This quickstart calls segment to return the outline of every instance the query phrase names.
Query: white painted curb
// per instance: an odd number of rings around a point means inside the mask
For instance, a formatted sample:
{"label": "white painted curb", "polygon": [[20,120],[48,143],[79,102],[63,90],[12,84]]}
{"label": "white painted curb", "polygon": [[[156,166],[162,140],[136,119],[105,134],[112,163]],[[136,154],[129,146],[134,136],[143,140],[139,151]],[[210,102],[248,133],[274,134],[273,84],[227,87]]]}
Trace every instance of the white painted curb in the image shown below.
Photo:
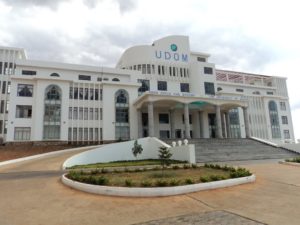
{"label": "white painted curb", "polygon": [[70,152],[75,151],[86,150],[90,150],[94,148],[98,147],[100,146],[85,146],[87,147],[82,147],[69,149],[56,151],[40,154],[35,155],[21,158],[0,162],[0,167],[3,166],[16,163],[22,162],[35,159],[39,159],[54,156],[59,155],[61,154]]}
{"label": "white painted curb", "polygon": [[94,185],[77,182],[67,178],[65,173],[61,179],[64,184],[74,189],[77,189],[86,192],[94,194],[106,195],[113,196],[136,197],[147,197],[168,196],[177,195],[206,190],[229,187],[242,184],[254,182],[256,178],[255,175],[253,175],[246,177],[217,181],[212,182],[187,185],[172,187],[139,188],[118,187],[104,186]]}
{"label": "white painted curb", "polygon": [[300,167],[300,163],[290,162],[283,161],[279,161],[279,164],[288,165],[299,167]]}

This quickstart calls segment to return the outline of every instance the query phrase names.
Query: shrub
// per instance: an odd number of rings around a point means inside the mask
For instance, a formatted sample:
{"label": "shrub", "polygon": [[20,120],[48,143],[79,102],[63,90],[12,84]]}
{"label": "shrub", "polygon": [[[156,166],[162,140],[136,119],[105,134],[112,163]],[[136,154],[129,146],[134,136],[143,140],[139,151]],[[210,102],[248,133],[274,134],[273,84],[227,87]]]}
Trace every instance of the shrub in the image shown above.
{"label": "shrub", "polygon": [[218,175],[210,175],[210,180],[213,181],[217,181],[221,180],[221,177]]}
{"label": "shrub", "polygon": [[102,168],[101,173],[104,173],[102,174],[107,173],[108,173],[108,170],[104,168]]}
{"label": "shrub", "polygon": [[244,168],[238,168],[236,169],[234,170],[236,171],[231,171],[230,173],[230,177],[232,178],[236,178],[248,176],[253,175],[249,172],[250,171]]}
{"label": "shrub", "polygon": [[170,186],[178,186],[180,184],[180,180],[172,179],[170,182]]}
{"label": "shrub", "polygon": [[184,164],[183,168],[185,169],[189,169],[190,167],[190,165],[188,164]]}
{"label": "shrub", "polygon": [[210,180],[210,178],[206,176],[201,176],[200,179],[201,182],[206,183],[204,182],[209,182]]}
{"label": "shrub", "polygon": [[217,169],[221,169],[221,166],[219,164],[215,164],[214,168]]}
{"label": "shrub", "polygon": [[163,146],[162,145],[159,149],[159,154],[158,156],[161,162],[162,168],[163,169],[164,169],[168,166],[170,165],[171,161],[170,159],[172,156],[173,155],[167,147]]}
{"label": "shrub", "polygon": [[144,180],[146,181],[142,181],[141,184],[142,187],[151,187],[152,186],[152,182],[148,180]]}
{"label": "shrub", "polygon": [[300,157],[298,157],[294,158],[285,160],[287,162],[291,162],[300,163]]}
{"label": "shrub", "polygon": [[142,153],[143,149],[141,145],[137,143],[139,142],[136,140],[135,139],[134,145],[132,149],[132,152],[135,158],[137,158],[137,155]]}
{"label": "shrub", "polygon": [[158,187],[164,187],[168,186],[168,182],[165,180],[156,180],[155,185]]}
{"label": "shrub", "polygon": [[180,168],[178,165],[174,165],[173,167],[172,165],[172,169],[176,170]]}
{"label": "shrub", "polygon": [[144,166],[143,171],[148,171],[148,169],[149,168],[145,167]]}
{"label": "shrub", "polygon": [[158,166],[156,166],[152,169],[155,170],[160,170],[162,168]]}
{"label": "shrub", "polygon": [[95,170],[91,170],[90,174],[95,175],[96,175],[100,172],[99,171],[98,169],[93,169]]}
{"label": "shrub", "polygon": [[124,170],[124,172],[130,172],[129,168],[125,167]]}
{"label": "shrub", "polygon": [[187,178],[186,180],[185,178],[185,183],[188,184],[194,184],[194,182],[191,178]]}
{"label": "shrub", "polygon": [[125,186],[128,187],[132,187],[133,184],[132,180],[128,179],[126,179],[125,182]]}
{"label": "shrub", "polygon": [[97,185],[107,185],[109,182],[108,178],[104,177],[105,176],[101,176],[99,177],[98,177],[97,181]]}
{"label": "shrub", "polygon": [[133,171],[137,172],[141,172],[141,169],[139,168],[135,168],[135,170]]}
{"label": "shrub", "polygon": [[192,168],[195,169],[198,167],[197,164],[192,164]]}

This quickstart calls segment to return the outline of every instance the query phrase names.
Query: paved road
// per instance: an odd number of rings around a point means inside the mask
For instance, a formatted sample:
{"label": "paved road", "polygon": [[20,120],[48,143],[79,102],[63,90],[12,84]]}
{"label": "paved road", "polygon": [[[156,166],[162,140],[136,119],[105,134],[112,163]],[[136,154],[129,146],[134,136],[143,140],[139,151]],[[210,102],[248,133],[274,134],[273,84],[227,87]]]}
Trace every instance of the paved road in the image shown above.
{"label": "paved road", "polygon": [[[101,196],[84,193],[64,186],[60,181],[61,165],[64,160],[74,153],[67,153],[63,155],[20,163],[0,168],[0,225],[7,225],[87,225],[91,224],[104,225],[125,225],[143,223],[154,220],[163,221],[167,224],[168,218],[172,221],[176,218],[193,218],[212,212],[216,221],[225,221],[220,224],[229,224],[233,214],[238,219],[248,219],[257,223],[288,225],[300,224],[300,168],[296,167],[278,164],[274,161],[254,162],[239,162],[240,165],[244,164],[257,175],[257,181],[253,184],[248,184],[224,189],[199,192],[180,196],[153,198],[133,198]],[[226,216],[219,212],[226,212]]]}

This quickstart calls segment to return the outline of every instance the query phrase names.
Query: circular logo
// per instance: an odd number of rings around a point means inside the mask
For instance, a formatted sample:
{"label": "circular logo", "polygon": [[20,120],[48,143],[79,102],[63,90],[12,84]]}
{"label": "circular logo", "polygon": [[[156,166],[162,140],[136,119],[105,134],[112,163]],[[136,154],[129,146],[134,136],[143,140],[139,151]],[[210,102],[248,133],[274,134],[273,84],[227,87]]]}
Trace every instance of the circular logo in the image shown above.
{"label": "circular logo", "polygon": [[171,44],[171,46],[170,47],[172,51],[177,51],[177,45],[175,44]]}

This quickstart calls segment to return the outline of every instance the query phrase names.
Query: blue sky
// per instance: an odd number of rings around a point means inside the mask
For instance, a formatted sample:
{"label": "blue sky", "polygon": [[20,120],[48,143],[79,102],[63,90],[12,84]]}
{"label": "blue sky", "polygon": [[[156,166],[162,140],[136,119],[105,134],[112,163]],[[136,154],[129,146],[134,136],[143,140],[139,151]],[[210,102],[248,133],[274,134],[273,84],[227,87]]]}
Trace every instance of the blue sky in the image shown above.
{"label": "blue sky", "polygon": [[60,61],[64,62],[106,66],[114,66],[125,49],[131,46],[139,44],[151,44],[152,41],[167,35],[178,34],[190,36],[192,50],[210,53],[211,57],[210,61],[216,63],[217,68],[287,77],[293,119],[296,138],[300,139],[300,99],[297,95],[300,81],[297,68],[300,63],[300,31],[299,27],[300,15],[299,11],[300,2],[295,0],[276,1],[264,0],[242,0],[189,0],[185,1],[167,0],[56,0],[0,0],[0,45],[7,46],[22,47],[26,49],[28,57],[32,59]]}

